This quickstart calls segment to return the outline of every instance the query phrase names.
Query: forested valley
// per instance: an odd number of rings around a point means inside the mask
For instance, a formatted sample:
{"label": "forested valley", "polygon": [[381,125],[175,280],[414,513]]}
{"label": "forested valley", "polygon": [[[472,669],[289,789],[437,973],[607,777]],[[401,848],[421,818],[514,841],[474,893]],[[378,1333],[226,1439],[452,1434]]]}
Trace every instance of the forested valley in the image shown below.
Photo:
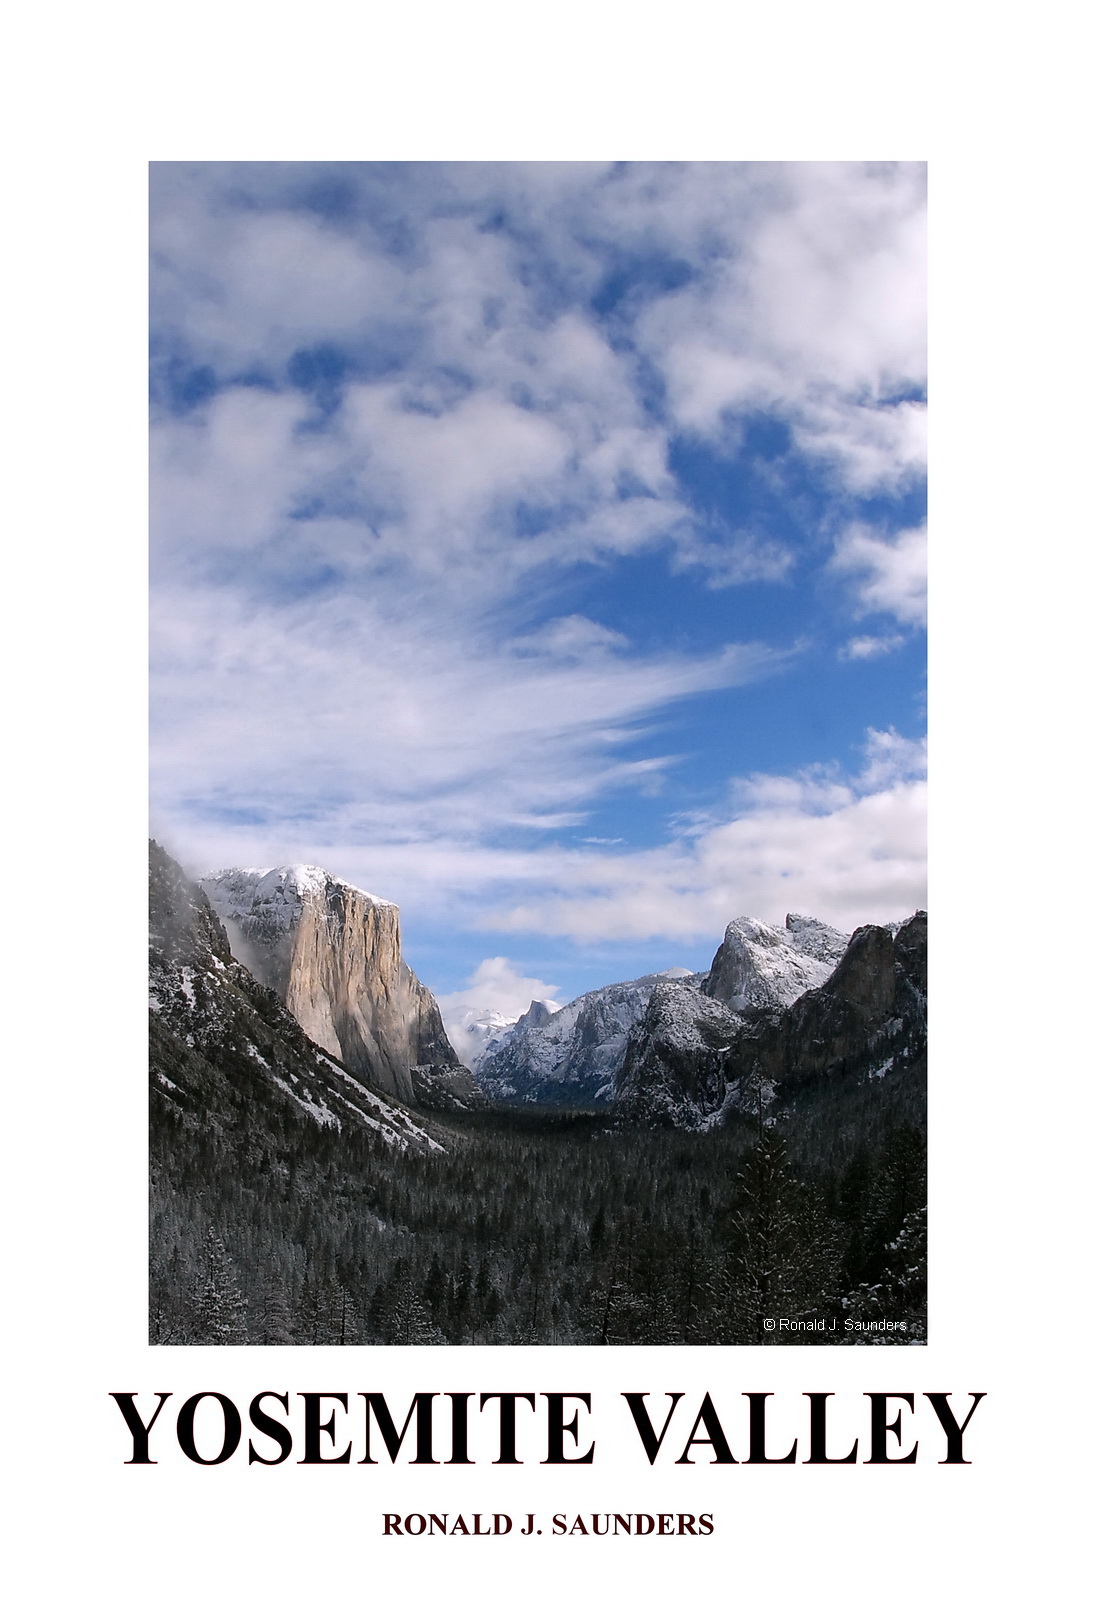
{"label": "forested valley", "polygon": [[[925,1155],[923,1135],[907,1113],[912,1084],[904,1078],[878,1088],[853,1140],[831,1097],[780,1127],[745,1116],[705,1134],[617,1126],[609,1114],[494,1110],[433,1117],[446,1150],[394,1150],[358,1129],[331,1131],[286,1114],[282,1127],[213,1124],[182,1142],[173,1136],[171,1107],[154,1097],[150,1339],[157,1343],[352,1344],[652,1344],[921,1342],[925,1336]],[[844,1330],[845,1320],[904,1322],[906,1328],[882,1333]],[[780,1330],[780,1320],[836,1320],[837,1330]]]}

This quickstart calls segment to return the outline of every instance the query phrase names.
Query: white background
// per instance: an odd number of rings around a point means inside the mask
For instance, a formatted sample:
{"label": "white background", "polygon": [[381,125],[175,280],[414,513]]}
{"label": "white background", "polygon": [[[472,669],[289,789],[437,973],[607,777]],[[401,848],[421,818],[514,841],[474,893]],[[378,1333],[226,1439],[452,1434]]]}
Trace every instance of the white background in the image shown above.
{"label": "white background", "polygon": [[[6,1456],[19,1498],[16,1593],[356,1595],[382,1584],[530,1595],[717,1586],[773,1596],[1038,1591],[1071,1595],[1082,1511],[1077,1471],[1090,1433],[1084,1388],[1086,1235],[1079,1222],[1089,1048],[1082,1007],[1087,973],[1087,570],[1090,529],[1083,385],[1089,365],[1087,177],[1076,156],[1086,84],[1072,5],[1043,4],[1036,16],[989,6],[601,4],[344,6],[235,3],[133,6],[44,6],[10,24],[6,302],[16,350],[3,387],[12,460],[5,646],[15,734],[4,827],[9,1140]],[[918,1350],[150,1350],[145,1342],[144,923],[144,185],[148,159],[459,158],[929,158],[933,235],[932,554],[933,915],[931,1344]],[[197,1468],[167,1448],[157,1468],[125,1467],[127,1437],[108,1390],[223,1390],[242,1402],[264,1389],[385,1390],[401,1414],[413,1389],[592,1389],[597,1456],[592,1468],[246,1467]],[[793,1423],[802,1389],[836,1390],[842,1418],[865,1419],[864,1389],[989,1393],[967,1434],[974,1466],[882,1468],[648,1467],[616,1396],[624,1389],[712,1391],[728,1419],[742,1390],[775,1390]],[[471,1510],[712,1510],[719,1531],[709,1539],[382,1540],[381,1509]]]}

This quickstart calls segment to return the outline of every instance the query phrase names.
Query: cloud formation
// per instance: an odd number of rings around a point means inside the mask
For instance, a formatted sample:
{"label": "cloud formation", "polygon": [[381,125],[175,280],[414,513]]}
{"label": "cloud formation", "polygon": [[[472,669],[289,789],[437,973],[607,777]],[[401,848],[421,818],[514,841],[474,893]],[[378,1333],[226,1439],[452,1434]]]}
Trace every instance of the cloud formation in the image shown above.
{"label": "cloud formation", "polygon": [[[161,164],[153,169],[153,809],[163,832],[197,866],[311,857],[405,904],[473,918],[479,927],[589,940],[704,929],[739,911],[780,914],[786,888],[817,913],[888,906],[916,884],[922,825],[913,781],[803,778],[790,730],[776,752],[756,696],[767,683],[794,700],[822,657],[856,661],[859,682],[923,621],[923,529],[907,525],[924,474],[923,167],[908,163]],[[836,772],[876,711],[873,705],[833,752]],[[746,780],[752,746],[767,750],[773,776]],[[701,700],[727,708],[734,697],[749,713],[700,716]],[[720,818],[715,797],[734,781],[734,813]]]}
{"label": "cloud formation", "polygon": [[444,837],[471,842],[504,828],[546,829],[575,824],[605,792],[649,783],[673,756],[636,758],[628,749],[645,718],[697,693],[747,683],[780,668],[781,656],[765,645],[731,645],[702,656],[640,654],[628,649],[626,639],[575,615],[506,642],[486,641],[458,615],[428,611],[416,616],[335,593],[278,611],[248,606],[232,595],[210,596],[172,590],[155,613],[157,696],[153,762],[157,789],[210,811],[257,809],[275,826],[300,817],[329,844],[338,837],[416,843]]}
{"label": "cloud formation", "polygon": [[540,898],[527,898],[499,918],[497,926],[512,930],[546,929],[582,941],[646,939],[667,934],[694,941],[743,913],[781,924],[788,910],[807,910],[848,931],[865,922],[897,918],[926,903],[924,743],[872,729],[859,773],[812,769],[788,776],[755,775],[734,785],[733,814],[725,820],[710,817],[694,823],[687,836],[661,848],[584,862],[570,858]]}
{"label": "cloud formation", "polygon": [[[160,415],[159,505],[169,512],[165,540],[244,543],[253,554],[310,514],[315,555],[349,571],[394,561],[459,579],[469,562],[503,583],[557,561],[586,561],[680,540],[683,560],[729,571],[720,542],[703,539],[667,463],[671,438],[692,433],[732,452],[738,417],[763,411],[784,420],[799,448],[818,458],[850,492],[896,488],[923,471],[923,172],[919,166],[793,165],[457,165],[355,168],[340,206],[324,211],[315,195],[325,175],[310,168],[158,167],[154,235],[159,393],[178,396],[181,372],[204,377],[208,403],[184,424],[168,404]],[[538,520],[535,537],[512,537]]]}
{"label": "cloud formation", "polygon": [[886,537],[857,523],[845,531],[838,540],[832,562],[834,571],[850,575],[856,587],[859,613],[864,615],[888,613],[901,623],[923,626],[926,621],[927,599],[927,534],[925,526],[902,530],[894,536]]}

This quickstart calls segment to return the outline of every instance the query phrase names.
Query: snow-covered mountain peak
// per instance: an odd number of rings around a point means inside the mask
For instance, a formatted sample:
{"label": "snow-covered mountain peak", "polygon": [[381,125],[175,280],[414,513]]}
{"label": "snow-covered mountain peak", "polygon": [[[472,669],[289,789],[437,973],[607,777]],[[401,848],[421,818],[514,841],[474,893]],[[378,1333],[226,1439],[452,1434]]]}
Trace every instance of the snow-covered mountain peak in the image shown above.
{"label": "snow-covered mountain peak", "polygon": [[490,1042],[477,1063],[478,1081],[493,1098],[529,1102],[591,1104],[611,1099],[614,1076],[625,1047],[629,1031],[644,1013],[652,991],[660,985],[695,984],[696,976],[681,967],[612,984],[579,996],[564,1006],[534,1000],[527,1011],[507,1033]]}
{"label": "snow-covered mountain peak", "polygon": [[202,879],[202,886],[216,914],[223,919],[234,956],[277,995],[311,1039],[365,1080],[409,1103],[464,1101],[479,1096],[471,1076],[462,1069],[446,1035],[435,1000],[402,959],[399,908],[312,864],[294,864],[265,869],[228,868]]}
{"label": "snow-covered mountain peak", "polygon": [[812,917],[790,912],[782,929],[747,916],[736,918],[727,925],[723,941],[703,986],[705,993],[721,1001],[735,1012],[787,1007],[803,993],[824,983],[841,959],[848,944],[848,936]]}
{"label": "snow-covered mountain peak", "polygon": [[311,864],[290,864],[267,869],[226,868],[208,875],[200,881],[211,902],[222,916],[236,920],[256,916],[291,927],[298,922],[303,904],[325,899],[332,890],[354,895],[374,906],[395,908],[392,904],[339,878],[326,869]]}
{"label": "snow-covered mountain peak", "polygon": [[473,1068],[495,1043],[508,1035],[519,1019],[491,1008],[481,1009],[463,1007],[456,1009],[447,1009],[441,1012],[448,1037],[463,1065]]}
{"label": "snow-covered mountain peak", "polygon": [[553,1000],[535,999],[530,1002],[528,1009],[516,1020],[515,1026],[525,1029],[541,1027],[554,1015],[563,1008],[562,1004]]}

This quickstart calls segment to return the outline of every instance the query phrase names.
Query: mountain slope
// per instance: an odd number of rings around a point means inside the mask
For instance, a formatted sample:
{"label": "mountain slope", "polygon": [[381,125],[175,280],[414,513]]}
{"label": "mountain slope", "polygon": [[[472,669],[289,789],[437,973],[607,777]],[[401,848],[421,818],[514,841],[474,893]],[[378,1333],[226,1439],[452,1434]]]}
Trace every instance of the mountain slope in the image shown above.
{"label": "mountain slope", "polygon": [[374,1134],[394,1148],[441,1148],[420,1120],[352,1076],[339,1062],[317,1046],[271,992],[232,956],[226,934],[202,891],[154,841],[150,853],[150,1086],[158,1125],[178,1131],[211,1124],[227,1129],[242,1121],[256,1128],[265,1122],[273,1129],[302,1120],[334,1130],[351,1126]]}
{"label": "mountain slope", "polygon": [[725,1101],[724,1056],[746,1025],[742,1018],[723,1002],[698,990],[676,985],[658,985],[652,992],[645,1013],[631,1029],[616,1077],[615,1109],[623,1119],[648,1126],[663,1125],[696,1130],[708,1126]]}
{"label": "mountain slope", "polygon": [[478,1064],[478,1083],[491,1098],[508,1103],[583,1106],[611,1101],[616,1073],[631,1029],[644,1013],[651,994],[660,983],[695,985],[699,979],[679,968],[669,973],[648,975],[587,993],[552,1013],[542,1002],[534,1002],[500,1045],[489,1049]]}
{"label": "mountain slope", "polygon": [[[679,968],[615,984],[581,996],[550,1015],[538,1002],[507,1033],[488,1041],[477,1063],[478,1082],[492,1099],[519,1104],[551,1104],[577,1107],[612,1103],[619,1084],[630,1085],[629,1094],[639,1093],[653,1116],[654,1101],[665,1091],[677,1072],[707,1074],[700,1062],[704,1047],[696,1041],[713,1028],[723,1044],[737,1030],[728,1013],[752,1014],[785,1008],[806,991],[823,983],[836,966],[848,942],[848,936],[812,918],[790,913],[782,929],[745,917],[730,922],[709,974],[696,975]],[[639,1069],[638,1053],[643,1047],[655,1076],[666,1067],[669,1075],[658,1092]],[[655,990],[660,991],[643,1046],[644,1017]],[[631,1039],[636,1043],[626,1075],[619,1076]],[[697,1125],[711,1110],[696,1113]]]}
{"label": "mountain slope", "polygon": [[710,1013],[686,1015],[678,996],[671,1006],[658,994],[629,1039],[617,1081],[617,1110],[630,1121],[690,1127],[710,1126],[733,1109],[746,1106],[779,1114],[792,1106],[865,1089],[869,1091],[889,1075],[911,1069],[909,1094],[915,1120],[922,1109],[927,997],[927,917],[921,911],[895,930],[869,925],[854,933],[838,965],[822,984],[799,995],[786,1009],[735,1017],[728,1007],[707,995]]}
{"label": "mountain slope", "polygon": [[856,930],[838,967],[821,987],[804,995],[781,1016],[742,1039],[728,1071],[740,1066],[766,1075],[790,1088],[851,1072],[865,1073],[876,1079],[922,1059],[926,1051],[927,974],[927,916],[920,911],[895,930],[869,925]]}
{"label": "mountain slope", "polygon": [[290,866],[264,872],[230,867],[202,880],[202,886],[226,926],[235,956],[278,996],[308,1035],[355,1077],[407,1102],[441,1109],[482,1100],[472,1075],[461,1065],[447,1037],[435,999],[402,959],[399,909],[313,866]]}

